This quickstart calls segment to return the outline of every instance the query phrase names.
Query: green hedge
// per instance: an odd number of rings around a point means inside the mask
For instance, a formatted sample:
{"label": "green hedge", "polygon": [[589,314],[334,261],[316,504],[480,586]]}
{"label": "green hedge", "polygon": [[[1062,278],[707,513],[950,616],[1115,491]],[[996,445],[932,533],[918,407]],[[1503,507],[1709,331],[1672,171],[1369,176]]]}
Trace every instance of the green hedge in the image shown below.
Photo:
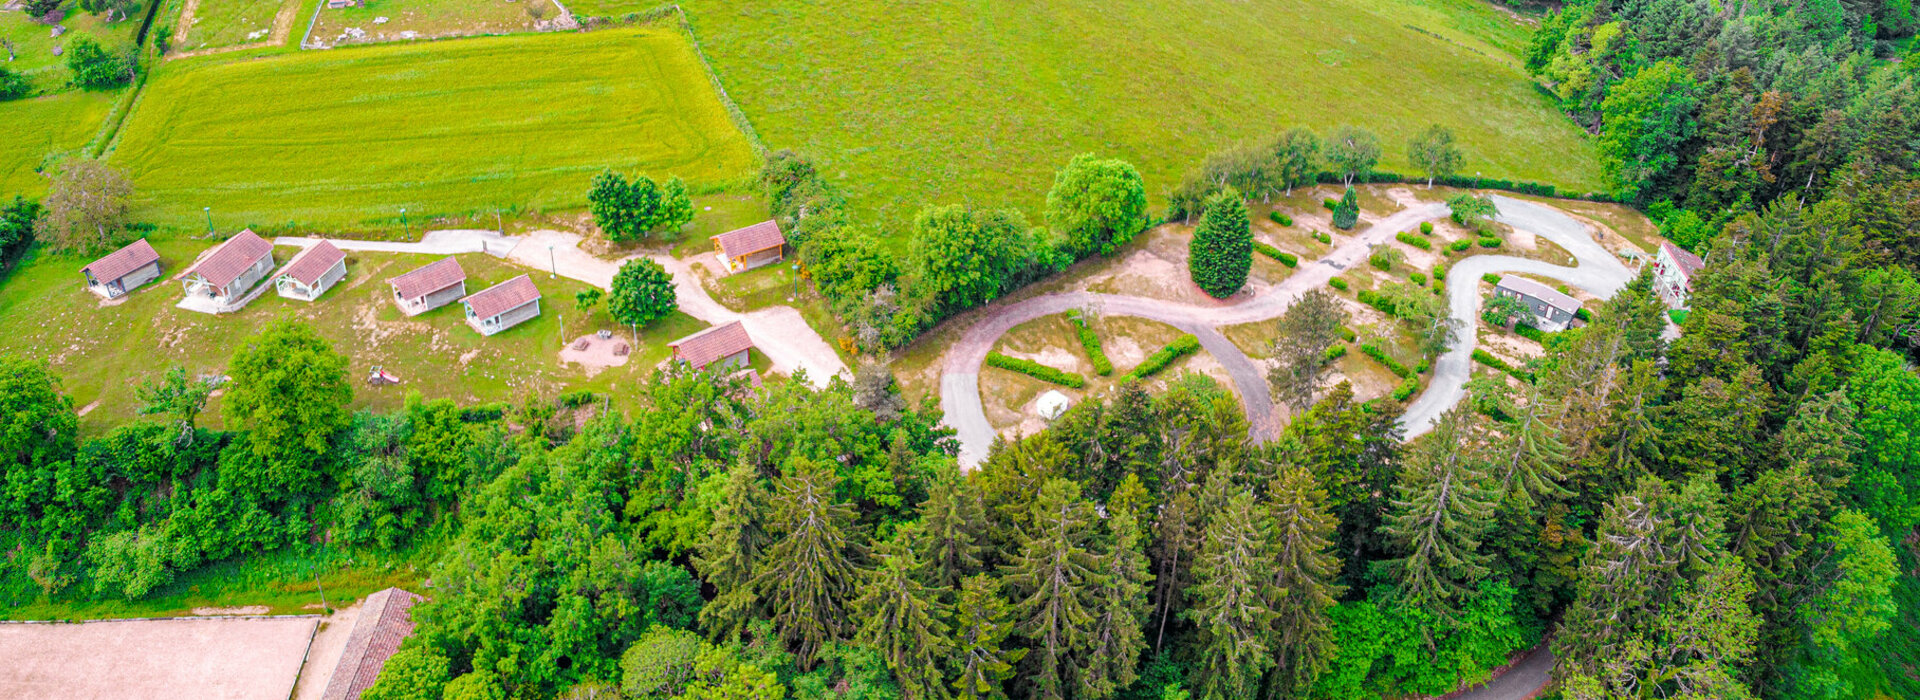
{"label": "green hedge", "polygon": [[1391,317],[1396,315],[1396,308],[1387,298],[1375,292],[1368,290],[1360,290],[1356,295],[1356,299],[1362,303],[1381,311]]}
{"label": "green hedge", "polygon": [[1417,375],[1405,378],[1394,390],[1392,394],[1393,398],[1397,401],[1404,402],[1420,389],[1420,381]]}
{"label": "green hedge", "polygon": [[1348,351],[1348,347],[1343,344],[1337,344],[1327,348],[1323,355],[1326,361],[1331,362],[1339,359],[1345,356]]}
{"label": "green hedge", "polygon": [[1669,318],[1677,325],[1683,325],[1690,314],[1688,309],[1670,309],[1668,312]]}
{"label": "green hedge", "polygon": [[1332,238],[1330,234],[1326,232],[1315,232],[1315,238],[1324,244],[1331,245],[1332,243]]}
{"label": "green hedge", "polygon": [[1349,327],[1342,326],[1340,330],[1343,337],[1347,342],[1354,342],[1357,338],[1357,333]]}
{"label": "green hedge", "polygon": [[1530,339],[1545,344],[1547,332],[1523,322],[1516,322],[1514,326],[1514,332],[1522,337]]}
{"label": "green hedge", "polygon": [[1329,278],[1328,285],[1338,290],[1344,291],[1348,289],[1349,285],[1343,278],[1337,277]]}
{"label": "green hedge", "polygon": [[1502,278],[1500,275],[1493,273],[1484,273],[1481,280],[1490,284],[1498,284]]}
{"label": "green hedge", "polygon": [[1330,198],[1328,199],[1323,199],[1322,206],[1329,211],[1336,210],[1338,206],[1338,201]]}
{"label": "green hedge", "polygon": [[1285,227],[1289,227],[1293,225],[1292,219],[1288,216],[1276,211],[1269,212],[1269,219],[1275,223]]}
{"label": "green hedge", "polygon": [[1472,246],[1474,241],[1467,239],[1460,239],[1449,243],[1447,247],[1449,251],[1458,252],[1463,251]]}
{"label": "green hedge", "polygon": [[1081,388],[1084,384],[1084,379],[1079,375],[1060,370],[1029,360],[1010,357],[997,352],[990,352],[986,360],[987,365],[1022,373],[1040,380],[1073,388]]}
{"label": "green hedge", "polygon": [[1426,374],[1432,369],[1431,359],[1422,357],[1416,365],[1415,370],[1416,374]]}
{"label": "green hedge", "polygon": [[1434,230],[1434,225],[1430,222],[1421,222],[1419,229],[1422,235],[1432,235]]}
{"label": "green hedge", "polygon": [[1397,240],[1405,244],[1424,250],[1431,250],[1431,242],[1426,239],[1408,232],[1400,232],[1395,235]]}
{"label": "green hedge", "polygon": [[1574,317],[1585,323],[1592,323],[1592,316],[1589,310],[1583,307],[1583,308],[1577,310]]}
{"label": "green hedge", "polygon": [[1102,342],[1098,334],[1089,327],[1081,313],[1077,310],[1071,310],[1068,314],[1070,321],[1075,325],[1079,339],[1090,361],[1093,365],[1097,374],[1101,376],[1109,376],[1113,369],[1111,362],[1104,352]]}
{"label": "green hedge", "polygon": [[1200,347],[1197,337],[1191,334],[1187,334],[1180,337],[1148,358],[1124,377],[1122,381],[1132,381],[1149,377],[1159,372],[1179,358],[1197,351]]}
{"label": "green hedge", "polygon": [[1290,268],[1298,267],[1298,257],[1284,252],[1277,248],[1268,244],[1256,241],[1253,245],[1256,251],[1280,262]]}
{"label": "green hedge", "polygon": [[1414,372],[1402,363],[1386,354],[1381,348],[1371,343],[1365,343],[1360,346],[1362,352],[1380,363],[1388,369],[1396,376],[1403,378],[1415,376]]}
{"label": "green hedge", "polygon": [[1418,271],[1409,272],[1409,278],[1414,284],[1422,286],[1426,284],[1428,278],[1426,274]]}
{"label": "green hedge", "polygon": [[1512,366],[1482,349],[1476,348],[1472,354],[1472,358],[1479,363],[1506,373],[1514,377],[1530,383],[1534,381],[1533,376],[1524,370]]}
{"label": "green hedge", "polygon": [[1502,243],[1501,239],[1493,237],[1480,237],[1477,242],[1481,247],[1488,248],[1499,248]]}

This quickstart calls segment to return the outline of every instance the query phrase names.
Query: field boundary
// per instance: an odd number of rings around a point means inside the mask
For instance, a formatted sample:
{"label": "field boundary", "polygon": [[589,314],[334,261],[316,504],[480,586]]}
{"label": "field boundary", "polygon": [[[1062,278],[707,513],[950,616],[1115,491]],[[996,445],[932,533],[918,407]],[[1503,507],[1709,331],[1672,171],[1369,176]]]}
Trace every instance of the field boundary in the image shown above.
{"label": "field boundary", "polygon": [[671,4],[672,10],[678,14],[680,28],[688,40],[729,117],[748,139],[757,157],[764,162],[768,154],[768,149],[744,112],[731,97],[716,69],[705,53],[689,14],[677,2]]}
{"label": "field boundary", "polygon": [[75,620],[64,619],[44,620],[0,620],[0,625],[29,625],[84,624],[141,621],[195,621],[218,620],[267,620],[313,618],[323,618],[321,614],[306,613],[287,615],[201,615],[113,618],[106,618]]}

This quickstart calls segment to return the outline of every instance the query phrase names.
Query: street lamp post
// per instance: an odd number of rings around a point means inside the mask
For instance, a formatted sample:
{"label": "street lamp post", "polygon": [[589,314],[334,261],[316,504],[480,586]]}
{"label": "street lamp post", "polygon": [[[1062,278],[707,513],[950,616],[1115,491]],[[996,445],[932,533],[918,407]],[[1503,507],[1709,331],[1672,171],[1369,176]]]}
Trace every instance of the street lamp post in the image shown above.
{"label": "street lamp post", "polygon": [[557,264],[554,251],[554,246],[549,245],[550,261],[550,279],[554,278],[557,274]]}
{"label": "street lamp post", "polygon": [[208,207],[203,207],[203,212],[206,217],[208,233],[210,236],[214,233],[214,229],[210,213],[210,206]]}
{"label": "street lamp post", "polygon": [[794,263],[790,265],[790,270],[792,273],[793,297],[798,297],[799,280],[798,264]]}
{"label": "street lamp post", "polygon": [[399,209],[403,219],[404,237],[405,240],[410,241],[410,222],[407,216],[407,209],[403,207]]}

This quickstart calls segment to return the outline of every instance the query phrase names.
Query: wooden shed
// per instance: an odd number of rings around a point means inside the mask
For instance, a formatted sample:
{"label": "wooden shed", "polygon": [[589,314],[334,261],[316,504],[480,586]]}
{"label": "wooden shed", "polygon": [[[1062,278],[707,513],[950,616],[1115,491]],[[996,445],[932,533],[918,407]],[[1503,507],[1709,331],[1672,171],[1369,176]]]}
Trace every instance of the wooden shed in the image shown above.
{"label": "wooden shed", "polygon": [[249,230],[244,230],[209,252],[175,278],[183,283],[183,289],[188,297],[203,299],[208,309],[217,312],[233,311],[258,295],[254,293],[273,268],[272,244]]}
{"label": "wooden shed", "polygon": [[423,597],[398,588],[388,588],[369,595],[364,601],[321,697],[325,700],[356,700],[374,684],[389,658],[395,654],[404,640],[413,634],[415,626],[409,612]]}
{"label": "wooden shed", "polygon": [[162,267],[158,254],[148,241],[143,238],[89,264],[81,269],[87,280],[88,290],[107,299],[116,299],[162,275]]}
{"label": "wooden shed", "polygon": [[744,369],[749,367],[751,359],[750,352],[754,344],[740,321],[733,322],[704,330],[669,343],[676,360],[684,362],[696,370],[703,370],[717,363],[723,367]]}
{"label": "wooden shed", "polygon": [[454,302],[466,296],[466,275],[454,257],[448,257],[388,280],[393,290],[396,305],[406,316],[415,316]]}
{"label": "wooden shed", "polygon": [[315,300],[346,275],[346,254],[328,241],[322,240],[298,254],[285,266],[275,279],[276,291],[283,297],[311,302]]}
{"label": "wooden shed", "polygon": [[539,315],[541,294],[527,275],[521,275],[461,299],[466,308],[466,319],[469,325],[484,335],[491,336]]}
{"label": "wooden shed", "polygon": [[719,262],[731,273],[744,271],[783,261],[786,240],[775,219],[718,235],[713,237]]}

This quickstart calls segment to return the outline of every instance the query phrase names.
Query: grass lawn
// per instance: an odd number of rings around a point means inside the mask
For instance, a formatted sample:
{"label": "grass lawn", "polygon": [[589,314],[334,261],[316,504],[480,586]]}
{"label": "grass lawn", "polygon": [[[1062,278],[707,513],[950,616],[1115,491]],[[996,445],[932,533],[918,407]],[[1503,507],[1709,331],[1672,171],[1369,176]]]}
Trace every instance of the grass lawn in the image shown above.
{"label": "grass lawn", "polygon": [[[108,595],[99,600],[86,600],[71,589],[49,601],[35,590],[32,602],[14,601],[0,613],[2,619],[39,620],[51,619],[70,620],[185,616],[200,607],[268,606],[268,615],[319,614],[323,588],[327,604],[338,610],[367,595],[392,586],[419,591],[427,577],[426,566],[439,551],[437,546],[417,545],[402,551],[327,549],[304,553],[292,548],[210,564],[185,573],[141,599],[129,601]],[[32,587],[19,582],[14,591],[25,591]]]}
{"label": "grass lawn", "polygon": [[44,194],[49,186],[47,178],[35,170],[48,161],[48,155],[72,151],[85,145],[94,135],[119,96],[119,92],[70,91],[50,96],[0,103],[0,123],[10,135],[0,139],[0,197],[9,200],[15,193],[37,198]]}
{"label": "grass lawn", "polygon": [[551,0],[367,0],[363,6],[338,9],[321,9],[308,40],[313,46],[320,47],[373,42],[531,31],[537,19],[552,19],[560,13]]}
{"label": "grass lawn", "polygon": [[1462,172],[1546,182],[1581,191],[1599,188],[1599,167],[1589,141],[1534,88],[1511,54],[1525,36],[1522,21],[1485,3],[1463,0],[1284,0],[1256,3],[1164,3],[1147,0],[917,3],[907,12],[894,5],[846,0],[772,0],[756,3],[691,0],[687,8],[707,56],[768,146],[810,152],[827,174],[845,185],[856,208],[898,230],[923,203],[1015,204],[1037,217],[1054,173],[1076,153],[1090,151],[1129,159],[1140,168],[1156,198],[1210,150],[1293,124],[1326,132],[1343,122],[1365,126],[1381,134],[1388,169],[1405,170],[1406,139],[1432,122],[1453,128],[1468,154]]}
{"label": "grass lawn", "polygon": [[209,207],[221,231],[249,226],[264,232],[399,229],[401,207],[414,220],[486,210],[582,208],[590,178],[603,169],[681,177],[698,190],[735,184],[755,171],[751,144],[729,121],[688,43],[678,34],[664,29],[616,29],[583,34],[538,34],[302,52],[268,57],[207,56],[168,62],[156,71],[122,133],[111,159],[131,172],[138,195],[136,218],[179,229],[202,228],[201,207]]}
{"label": "grass lawn", "polygon": [[[399,407],[408,391],[474,403],[556,395],[565,389],[584,388],[612,394],[617,404],[633,394],[623,390],[650,375],[669,352],[664,343],[706,327],[702,322],[680,313],[644,328],[629,364],[591,375],[578,365],[561,365],[557,355],[562,343],[603,328],[627,335],[601,311],[589,320],[577,312],[572,297],[586,285],[564,278],[552,279],[481,254],[459,255],[471,293],[526,272],[544,294],[541,316],[489,338],[467,328],[458,303],[409,319],[391,305],[385,280],[433,260],[433,256],[350,253],[348,277],[312,304],[265,294],[241,312],[216,317],[174,308],[181,289],[169,279],[141,288],[122,303],[104,307],[83,286],[79,257],[49,255],[37,249],[9,278],[0,299],[0,353],[16,353],[50,361],[90,432],[99,432],[135,418],[137,386],[179,364],[194,373],[222,372],[236,343],[277,319],[290,316],[307,322],[349,359],[355,406],[387,411]],[[154,240],[170,276],[210,244],[200,240]],[[369,387],[362,382],[373,365],[380,365],[404,379],[400,386]],[[212,427],[220,426],[217,396],[202,419]],[[276,248],[275,259],[284,265],[295,250]]]}
{"label": "grass lawn", "polygon": [[12,42],[15,50],[14,60],[0,65],[32,77],[36,86],[43,90],[53,90],[66,83],[70,75],[64,65],[63,58],[52,53],[55,47],[64,47],[78,36],[85,35],[92,37],[108,48],[119,49],[130,46],[141,22],[135,20],[107,21],[105,16],[85,13],[70,1],[65,8],[67,15],[60,23],[67,32],[58,38],[52,37],[51,26],[35,21],[24,12],[0,12],[0,36]]}
{"label": "grass lawn", "polygon": [[287,6],[300,4],[300,0],[198,0],[190,26],[184,23],[177,25],[172,45],[177,52],[255,43],[267,40],[272,33],[277,15]]}

